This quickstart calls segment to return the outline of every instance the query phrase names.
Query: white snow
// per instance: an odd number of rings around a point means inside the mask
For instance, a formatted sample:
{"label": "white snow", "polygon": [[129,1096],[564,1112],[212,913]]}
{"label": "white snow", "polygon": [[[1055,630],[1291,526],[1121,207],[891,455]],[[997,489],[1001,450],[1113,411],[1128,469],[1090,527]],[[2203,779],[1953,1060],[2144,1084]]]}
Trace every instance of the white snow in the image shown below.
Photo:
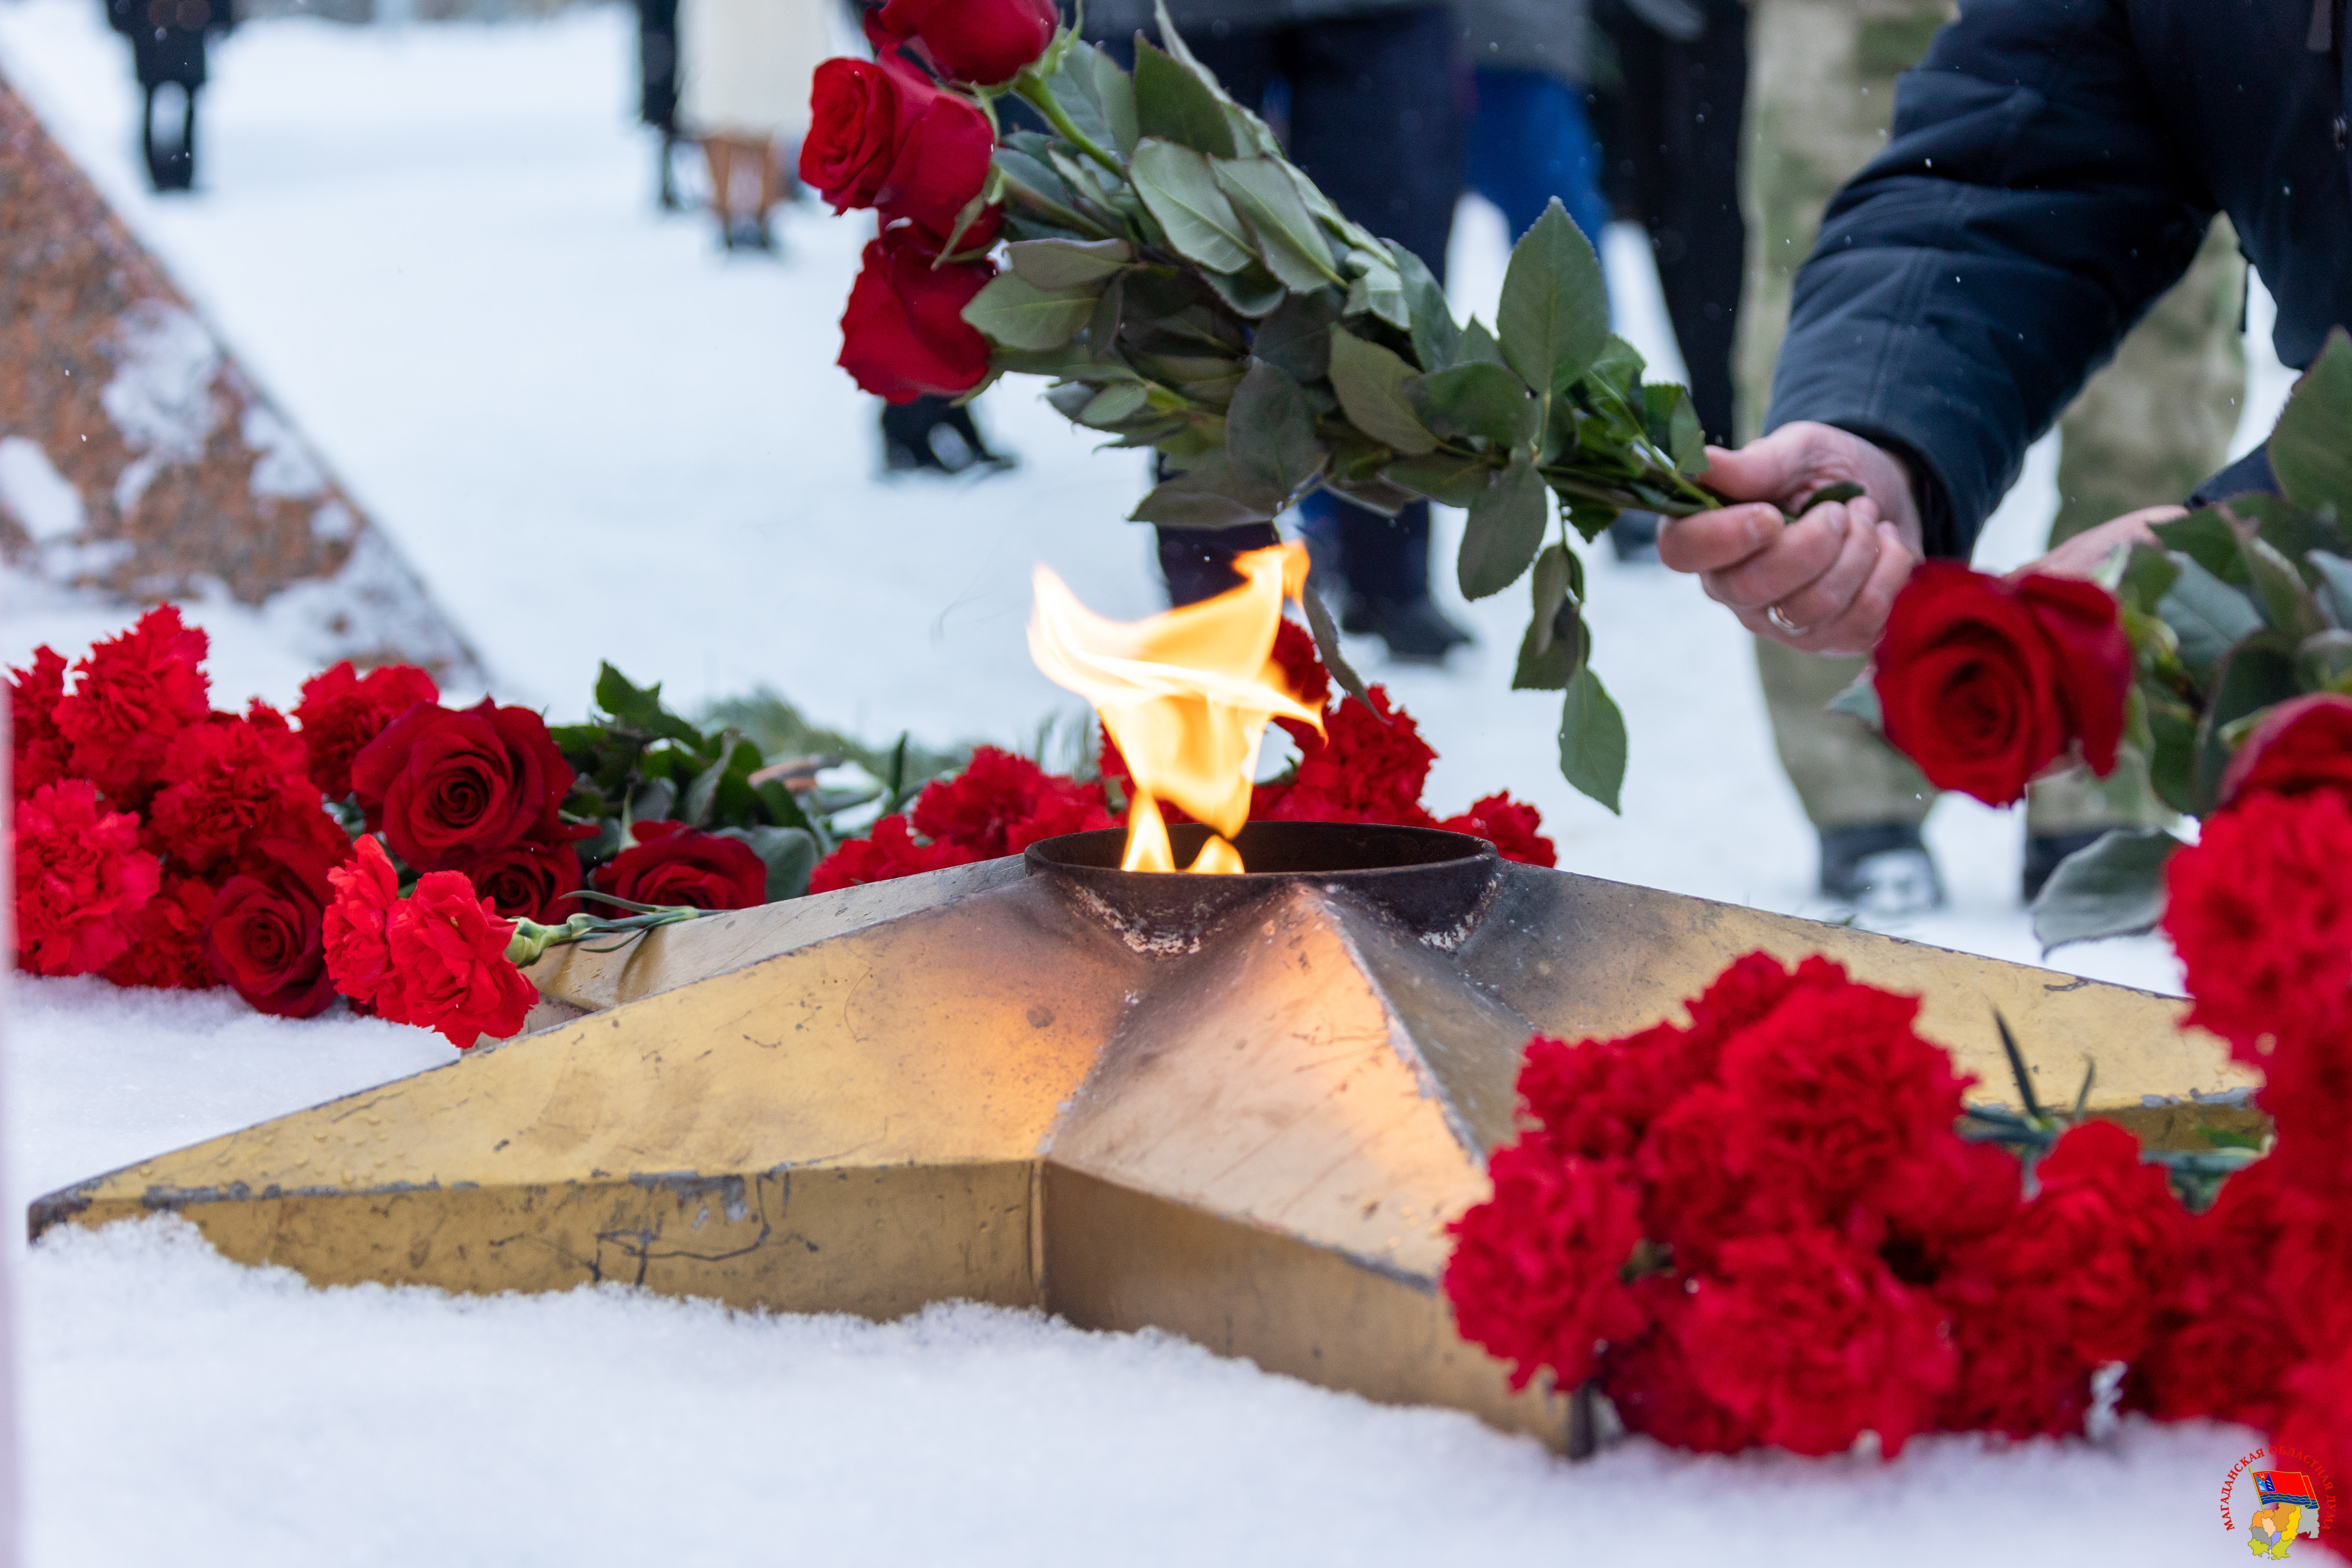
{"label": "white snow", "polygon": [[72,537],[85,525],[85,506],[78,489],[62,475],[38,444],[20,435],[0,438],[0,507],[5,507],[37,544]]}
{"label": "white snow", "polygon": [[[1897,1552],[1915,1562],[2201,1562],[2226,1547],[2211,1503],[2251,1434],[2127,1424],[2101,1447],[1927,1442],[1893,1466],[1688,1459],[1636,1442],[1576,1468],[1449,1413],[1370,1407],[1152,1336],[1091,1336],[1029,1315],[952,1306],[897,1325],[740,1316],[610,1290],[486,1302],[373,1289],[322,1291],[221,1262],[177,1226],[157,1222],[47,1243],[20,1260],[33,1561],[50,1565],[347,1563],[1465,1562],[1501,1551],[1777,1564]],[[1032,563],[1047,561],[1097,610],[1132,616],[1157,607],[1146,534],[1119,521],[1145,477],[1139,458],[1100,454],[1020,384],[990,394],[981,417],[1022,468],[976,484],[877,481],[873,408],[829,363],[865,224],[803,207],[784,215],[782,262],[725,259],[703,221],[651,210],[651,148],[628,118],[634,43],[625,8],[575,9],[551,23],[352,29],[305,20],[251,23],[216,49],[195,197],[154,198],[139,183],[126,52],[88,0],[0,5],[0,65],[486,656],[500,696],[576,714],[604,657],[686,704],[772,683],[826,721],[870,732],[1020,742],[1068,701],[1031,668],[1022,637]],[[1524,610],[1517,594],[1465,607],[1483,646],[1447,672],[1379,668],[1442,752],[1429,800],[1443,812],[1501,786],[1541,804],[1568,868],[1794,912],[1811,910],[1811,838],[1773,762],[1744,636],[1686,580],[1598,553],[1591,561],[1601,668],[1628,710],[1634,754],[1622,820],[1570,795],[1552,766],[1553,702],[1504,689]],[[121,994],[97,981],[17,981],[8,1000],[10,1200],[448,1058],[436,1037],[344,1016],[299,1025],[255,1016],[227,997]],[[2019,823],[1953,801],[1932,826],[1954,902],[1903,934],[2012,958],[2033,956],[2015,894]],[[289,700],[333,650],[341,589],[249,611],[214,592],[188,607],[213,634],[215,700]],[[47,640],[72,657],[126,616],[70,590],[6,573],[0,661]],[[2081,973],[2168,986],[2170,955],[2148,940],[2062,953]],[[2045,449],[1993,532],[2021,560],[2052,504]],[[1611,238],[1627,331],[1664,364],[1654,292]],[[1499,279],[1498,240],[1457,255],[1465,300]],[[300,493],[306,476],[267,465],[256,482]]]}

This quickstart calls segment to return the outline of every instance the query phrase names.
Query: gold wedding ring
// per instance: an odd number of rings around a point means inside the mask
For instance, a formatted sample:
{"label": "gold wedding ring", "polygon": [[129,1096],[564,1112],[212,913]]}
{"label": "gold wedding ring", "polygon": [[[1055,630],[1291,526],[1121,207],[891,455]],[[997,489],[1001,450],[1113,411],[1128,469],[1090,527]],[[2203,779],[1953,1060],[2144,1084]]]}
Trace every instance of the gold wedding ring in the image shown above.
{"label": "gold wedding ring", "polygon": [[1768,607],[1766,614],[1769,620],[1782,632],[1790,637],[1801,637],[1807,634],[1809,628],[1793,623],[1786,615],[1779,604],[1775,603]]}

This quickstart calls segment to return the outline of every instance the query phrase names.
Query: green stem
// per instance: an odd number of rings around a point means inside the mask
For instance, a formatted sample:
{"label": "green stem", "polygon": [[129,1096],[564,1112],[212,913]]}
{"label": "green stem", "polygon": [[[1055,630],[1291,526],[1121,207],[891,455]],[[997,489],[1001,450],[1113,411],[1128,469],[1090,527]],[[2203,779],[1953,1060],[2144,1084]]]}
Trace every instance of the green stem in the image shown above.
{"label": "green stem", "polygon": [[1127,172],[1115,155],[1102,147],[1078,129],[1042,81],[1024,74],[1016,86],[1016,90],[1023,99],[1039,110],[1059,134],[1108,170],[1124,179]]}

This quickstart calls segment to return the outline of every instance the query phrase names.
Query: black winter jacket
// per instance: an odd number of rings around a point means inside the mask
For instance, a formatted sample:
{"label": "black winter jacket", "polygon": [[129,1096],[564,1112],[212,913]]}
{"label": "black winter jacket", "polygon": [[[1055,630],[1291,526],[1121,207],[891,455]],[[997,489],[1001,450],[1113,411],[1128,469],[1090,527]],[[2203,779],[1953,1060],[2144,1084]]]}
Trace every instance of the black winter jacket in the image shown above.
{"label": "black winter jacket", "polygon": [[2273,344],[2284,363],[2307,366],[2332,324],[2352,323],[2352,153],[2347,153],[2346,0],[1962,0],[1959,15],[1898,88],[1892,141],[1830,206],[1815,251],[1799,274],[1767,428],[1804,418],[1834,424],[1904,450],[1919,476],[1930,554],[1962,557],[2021,468],[2023,455],[2137,321],[2188,268],[2216,210],[2226,212],[2279,308]]}

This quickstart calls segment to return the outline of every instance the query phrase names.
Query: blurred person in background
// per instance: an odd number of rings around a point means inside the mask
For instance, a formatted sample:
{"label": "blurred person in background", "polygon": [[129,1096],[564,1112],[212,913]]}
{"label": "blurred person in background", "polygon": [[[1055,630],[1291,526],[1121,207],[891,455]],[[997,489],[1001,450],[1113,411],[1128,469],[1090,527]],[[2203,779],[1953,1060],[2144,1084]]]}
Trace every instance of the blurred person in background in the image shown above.
{"label": "blurred person in background", "polygon": [[198,95],[207,80],[207,43],[212,34],[226,34],[235,26],[229,0],[106,0],[108,23],[131,41],[136,79],[142,91],[142,147],[152,187],[157,192],[191,191],[194,178]]}
{"label": "blurred person in background", "polygon": [[677,26],[678,0],[635,0],[638,26],[638,58],[640,76],[638,120],[659,134],[656,200],[661,210],[674,212],[682,207],[676,187],[674,163],[679,139],[677,128],[678,86]]}
{"label": "blurred person in background", "polygon": [[1587,0],[1457,0],[1463,45],[1474,70],[1475,112],[1470,124],[1467,160],[1468,185],[1502,212],[1513,240],[1525,235],[1556,196],[1597,251],[1610,212],[1601,186],[1601,155],[1587,115],[1591,24]]}
{"label": "blurred person in background", "polygon": [[725,249],[772,252],[777,247],[769,216],[791,188],[785,144],[797,141],[810,123],[809,100],[815,66],[834,51],[827,0],[680,0],[677,20],[678,89],[676,122],[704,149],[711,184],[711,203]]}
{"label": "blurred person in background", "polygon": [[[1458,25],[1449,6],[1421,0],[1170,0],[1170,16],[1192,50],[1236,100],[1265,117],[1293,160],[1348,216],[1412,251],[1442,282],[1454,204],[1462,189],[1466,82],[1456,69]],[[1435,662],[1470,637],[1441,612],[1430,595],[1430,513],[1427,502],[1414,502],[1392,520],[1318,491],[1300,506],[1318,582],[1349,632],[1380,636],[1394,658]],[[1194,603],[1240,583],[1229,563],[1235,553],[1278,542],[1271,523],[1213,531],[1167,530],[1159,534],[1159,557],[1172,603]],[[1155,32],[1150,0],[1094,0],[1084,10],[1087,33],[1131,68],[1137,31]]]}
{"label": "blurred person in background", "polygon": [[[1897,78],[1917,63],[1955,10],[1949,0],[1754,0],[1752,132],[1746,190],[1751,242],[1739,368],[1744,439],[1761,429],[1798,268],[1810,255],[1829,201],[1887,142]],[[2187,273],[2124,340],[2113,361],[2092,377],[2061,418],[2060,507],[2052,544],[2128,510],[2184,497],[2221,464],[2236,426],[2244,381],[2240,315],[2247,280],[2233,231],[2225,216],[2213,223]],[[1916,769],[1861,721],[1825,707],[1862,672],[1864,658],[1815,655],[1759,636],[1756,654],[1777,751],[1820,841],[1819,890],[1830,899],[1878,914],[1909,913],[1941,902],[1940,879],[1921,833],[1937,795]],[[2060,860],[2112,827],[2153,826],[2163,815],[2136,759],[2102,782],[2082,769],[2032,786],[2021,890],[2030,902]]]}
{"label": "blurred person in background", "polygon": [[883,403],[880,416],[885,470],[891,474],[923,473],[955,476],[979,469],[999,472],[1017,466],[1013,457],[992,448],[975,424],[970,406],[940,395],[921,395],[903,404]]}

